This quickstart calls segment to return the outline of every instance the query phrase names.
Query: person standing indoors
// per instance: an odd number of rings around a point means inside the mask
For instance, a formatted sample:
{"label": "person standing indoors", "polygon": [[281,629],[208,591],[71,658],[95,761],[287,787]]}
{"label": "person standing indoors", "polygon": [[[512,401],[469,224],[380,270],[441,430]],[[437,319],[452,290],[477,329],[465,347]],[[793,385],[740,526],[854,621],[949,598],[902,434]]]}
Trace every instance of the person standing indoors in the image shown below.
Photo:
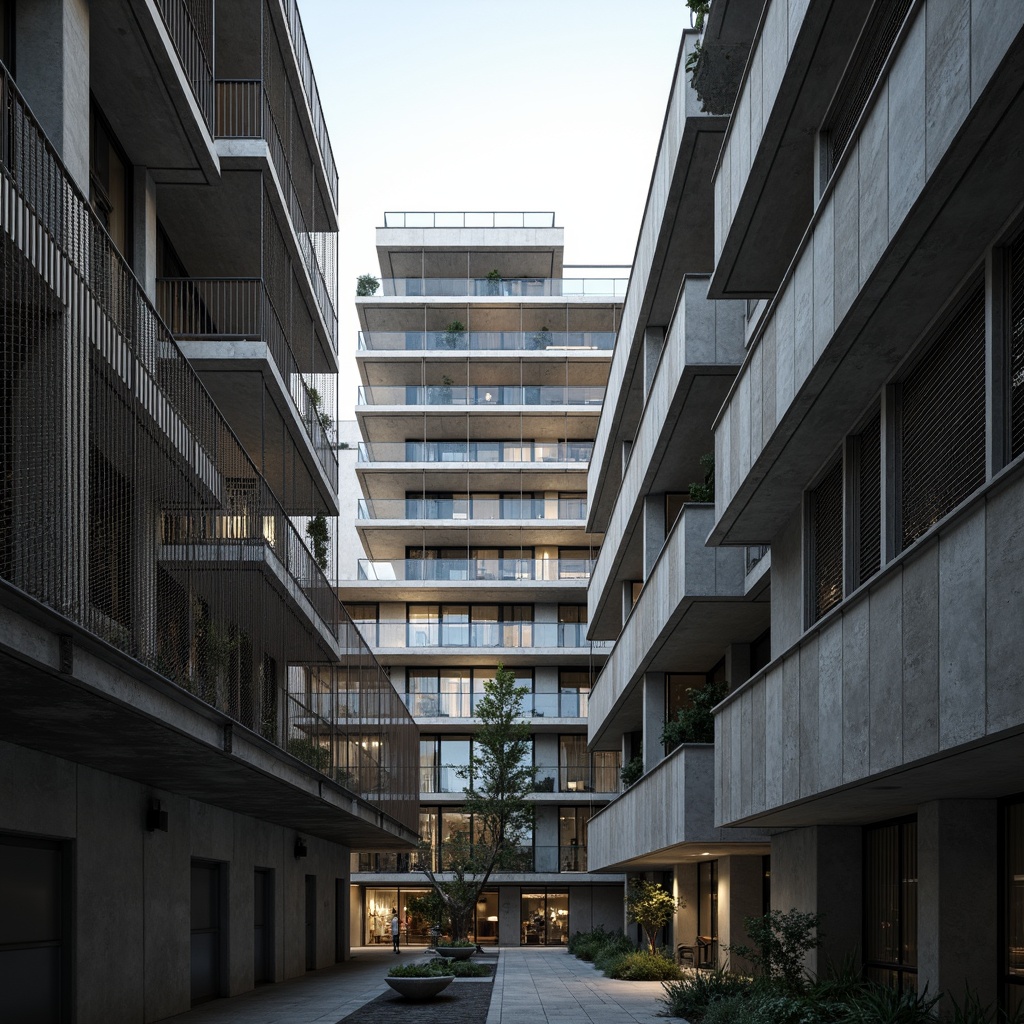
{"label": "person standing indoors", "polygon": [[397,913],[397,909],[393,908],[391,923],[391,932],[394,951],[397,955],[400,951],[399,945],[400,931],[400,920]]}

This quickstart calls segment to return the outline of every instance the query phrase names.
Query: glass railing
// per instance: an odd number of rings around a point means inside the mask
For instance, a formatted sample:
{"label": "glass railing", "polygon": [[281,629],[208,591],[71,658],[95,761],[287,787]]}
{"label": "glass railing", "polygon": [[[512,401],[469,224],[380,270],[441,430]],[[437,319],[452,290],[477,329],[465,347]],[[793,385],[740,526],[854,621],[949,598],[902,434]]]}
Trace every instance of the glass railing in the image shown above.
{"label": "glass railing", "polygon": [[433,581],[438,582],[495,581],[589,581],[594,563],[593,559],[410,559],[376,560],[360,559],[358,565],[358,579],[385,581]]}
{"label": "glass railing", "polygon": [[451,498],[359,499],[357,509],[358,519],[429,520],[457,521],[468,520],[553,520],[584,521],[587,513],[586,499],[502,498]]}
{"label": "glass railing", "polygon": [[510,386],[480,386],[468,387],[440,384],[423,386],[416,385],[400,386],[361,386],[358,390],[358,405],[417,406],[433,405],[440,406],[545,406],[568,405],[600,407],[606,388],[598,386],[568,386],[546,385]]}
{"label": "glass railing", "polygon": [[[619,791],[620,783],[618,764],[606,765],[577,764],[573,765],[536,766],[535,793],[615,793]],[[471,780],[462,774],[466,772],[465,766],[455,765],[420,766],[420,794],[451,794],[463,793]]]}
{"label": "glass railing", "polygon": [[[485,696],[481,691],[458,690],[444,693],[405,693],[401,697],[415,718],[474,718],[477,704]],[[589,705],[589,689],[575,689],[558,693],[539,693],[527,695],[523,705],[523,713],[526,717],[571,718],[586,718]]]}
{"label": "glass railing", "polygon": [[555,227],[555,213],[548,211],[389,211],[384,213],[384,228],[484,228],[507,227],[547,228]]}
{"label": "glass railing", "polygon": [[503,463],[522,464],[562,462],[588,464],[593,452],[593,441],[549,442],[533,441],[405,441],[401,442],[360,442],[358,448],[358,462],[475,463]]}
{"label": "glass railing", "polygon": [[614,331],[571,332],[543,330],[529,332],[517,331],[433,331],[359,332],[358,348],[362,351],[612,351],[616,336]]}
{"label": "glass railing", "polygon": [[366,641],[383,648],[458,647],[485,648],[551,648],[604,649],[611,646],[612,641],[588,641],[586,623],[488,622],[459,623],[439,622],[409,622],[402,620],[357,622]]}
{"label": "glass railing", "polygon": [[754,545],[745,547],[745,557],[746,573],[751,572],[770,551],[770,545]]}
{"label": "glass railing", "polygon": [[[507,860],[496,870],[500,872],[587,872],[587,847],[573,844],[565,846],[523,846],[514,851]],[[444,857],[442,851],[432,848],[428,851],[398,852],[390,851],[363,853],[358,854],[357,870],[364,873],[385,874],[402,874],[422,872],[425,866],[430,866],[431,870],[443,870]]]}
{"label": "glass railing", "polygon": [[629,278],[438,278],[417,277],[413,278],[383,278],[381,295],[404,297],[569,297],[624,298]]}

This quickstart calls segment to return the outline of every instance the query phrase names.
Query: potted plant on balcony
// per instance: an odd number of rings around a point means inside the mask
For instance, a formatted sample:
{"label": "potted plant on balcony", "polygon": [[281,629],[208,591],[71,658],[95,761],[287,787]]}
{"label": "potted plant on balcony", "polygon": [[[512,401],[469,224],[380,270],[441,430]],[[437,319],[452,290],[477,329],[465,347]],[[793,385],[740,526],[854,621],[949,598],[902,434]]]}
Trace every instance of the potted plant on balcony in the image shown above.
{"label": "potted plant on balcony", "polygon": [[689,498],[690,502],[706,503],[715,502],[715,460],[714,453],[706,453],[700,457],[700,464],[705,472],[704,483],[690,483],[689,488]]}
{"label": "potted plant on balcony", "polygon": [[552,342],[552,333],[547,326],[543,326],[539,331],[531,335],[531,343],[534,350],[543,350],[549,348]]}
{"label": "potted plant on balcony", "polygon": [[464,349],[467,347],[465,338],[466,328],[465,324],[458,320],[453,320],[446,326],[443,340],[446,348],[451,349]]}
{"label": "potted plant on balcony", "polygon": [[714,718],[712,710],[726,695],[728,688],[724,681],[706,683],[703,687],[685,689],[690,701],[687,707],[681,708],[673,719],[666,719],[661,739],[668,753],[683,743],[714,743]]}
{"label": "potted plant on balcony", "polygon": [[500,294],[500,283],[502,279],[501,273],[497,269],[493,269],[486,274],[487,286],[487,295],[496,296]]}
{"label": "potted plant on balcony", "polygon": [[321,512],[311,518],[306,527],[306,533],[313,545],[313,559],[322,571],[326,572],[328,567],[329,529],[326,517]]}
{"label": "potted plant on balcony", "polygon": [[356,297],[369,297],[374,295],[380,286],[380,280],[371,274],[365,274],[357,277],[357,284]]}

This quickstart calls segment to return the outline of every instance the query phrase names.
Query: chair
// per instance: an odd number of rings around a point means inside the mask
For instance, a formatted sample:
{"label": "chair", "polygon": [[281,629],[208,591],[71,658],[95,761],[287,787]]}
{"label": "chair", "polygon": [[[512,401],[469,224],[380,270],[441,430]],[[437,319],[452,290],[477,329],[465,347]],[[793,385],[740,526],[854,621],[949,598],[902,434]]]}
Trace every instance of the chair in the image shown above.
{"label": "chair", "polygon": [[677,946],[677,960],[680,965],[687,963],[693,967],[697,966],[696,958],[697,946],[682,944]]}
{"label": "chair", "polygon": [[699,962],[698,966],[709,969],[713,967],[711,960],[711,952],[713,941],[712,936],[705,936],[697,935],[696,940],[699,956]]}

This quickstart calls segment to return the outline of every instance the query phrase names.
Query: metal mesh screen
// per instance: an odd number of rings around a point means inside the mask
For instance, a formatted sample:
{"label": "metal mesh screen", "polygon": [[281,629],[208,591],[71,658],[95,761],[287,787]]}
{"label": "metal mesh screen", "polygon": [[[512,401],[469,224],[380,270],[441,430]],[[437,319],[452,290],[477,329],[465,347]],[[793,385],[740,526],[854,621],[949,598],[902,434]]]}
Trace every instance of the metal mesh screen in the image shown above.
{"label": "metal mesh screen", "polygon": [[986,472],[985,329],[984,286],[979,284],[935,341],[923,362],[903,381],[901,411],[902,544],[904,548],[917,539],[985,481]]}
{"label": "metal mesh screen", "polygon": [[881,565],[881,445],[880,417],[876,414],[871,425],[860,434],[858,477],[858,528],[857,585],[861,584],[878,571]]}
{"label": "metal mesh screen", "polygon": [[812,613],[814,622],[842,600],[843,592],[843,470],[841,459],[829,472],[812,495],[811,511],[812,519]]}
{"label": "metal mesh screen", "polygon": [[912,0],[878,0],[871,11],[849,67],[840,85],[823,131],[827,138],[826,165],[826,180],[830,178],[847,146],[909,10]]}
{"label": "metal mesh screen", "polygon": [[356,630],[299,532],[231,430],[39,129],[6,72],[0,74],[0,589],[18,588],[264,737],[415,828],[417,730],[404,704]]}
{"label": "metal mesh screen", "polygon": [[1008,259],[1008,299],[1010,323],[1010,350],[1009,355],[1010,387],[1009,404],[1010,426],[1010,457],[1015,458],[1024,452],[1024,233],[1009,248]]}

